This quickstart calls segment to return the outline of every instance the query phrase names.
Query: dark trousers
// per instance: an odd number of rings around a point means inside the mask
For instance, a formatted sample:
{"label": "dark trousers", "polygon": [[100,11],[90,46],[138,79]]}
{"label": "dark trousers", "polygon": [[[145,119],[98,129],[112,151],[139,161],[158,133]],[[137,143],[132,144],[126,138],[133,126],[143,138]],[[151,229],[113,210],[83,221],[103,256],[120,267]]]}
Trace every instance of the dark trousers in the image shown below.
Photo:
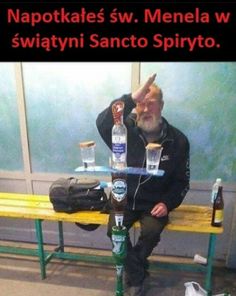
{"label": "dark trousers", "polygon": [[[124,264],[126,275],[126,279],[131,286],[136,286],[140,285],[143,281],[147,272],[148,264],[147,258],[151,255],[153,248],[157,245],[160,240],[160,235],[168,221],[168,216],[157,218],[152,216],[148,213],[141,211],[132,211],[126,210],[124,214],[124,220],[123,224],[129,230],[136,221],[140,221],[140,235],[136,244],[133,247],[129,237],[129,233],[127,237],[127,256]],[[111,233],[112,227],[115,223],[114,213],[111,213],[109,217],[108,228],[107,234],[111,239]]]}

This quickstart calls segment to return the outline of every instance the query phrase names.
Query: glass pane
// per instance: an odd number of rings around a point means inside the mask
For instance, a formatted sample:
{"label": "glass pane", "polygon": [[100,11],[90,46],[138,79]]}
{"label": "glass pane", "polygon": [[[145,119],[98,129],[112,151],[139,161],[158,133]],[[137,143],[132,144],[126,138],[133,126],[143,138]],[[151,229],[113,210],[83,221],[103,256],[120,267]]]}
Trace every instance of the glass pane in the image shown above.
{"label": "glass pane", "polygon": [[20,136],[19,119],[17,103],[16,94],[16,89],[14,67],[14,63],[0,63],[0,110],[1,114],[0,119],[0,133],[1,137],[0,144],[0,170],[17,171],[23,171],[23,165],[21,145]]}
{"label": "glass pane", "polygon": [[32,172],[56,172],[73,173],[75,168],[82,164],[78,143],[83,141],[92,140],[96,141],[96,163],[99,165],[108,165],[108,159],[111,154],[98,134],[95,122],[97,115],[109,104],[111,100],[124,93],[130,92],[131,78],[131,63],[23,63],[23,69],[25,89],[29,139],[32,167]]}
{"label": "glass pane", "polygon": [[226,182],[234,182],[236,179],[235,173],[236,169],[236,119],[236,82],[236,63],[142,63],[141,68],[141,75],[143,82],[151,73],[157,73],[156,81],[163,90],[165,103],[163,114],[167,119],[171,123],[182,130],[189,138],[191,146],[191,180],[198,180],[211,181],[220,176]]}

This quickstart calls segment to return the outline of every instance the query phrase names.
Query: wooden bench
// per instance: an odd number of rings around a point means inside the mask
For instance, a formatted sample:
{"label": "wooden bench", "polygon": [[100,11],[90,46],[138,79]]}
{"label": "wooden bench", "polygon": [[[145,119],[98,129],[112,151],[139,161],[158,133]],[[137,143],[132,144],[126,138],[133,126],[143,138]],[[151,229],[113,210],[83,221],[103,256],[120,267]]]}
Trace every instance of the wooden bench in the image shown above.
{"label": "wooden bench", "polygon": [[[47,195],[37,195],[8,193],[0,193],[0,217],[23,219],[30,219],[35,221],[35,229],[38,247],[34,250],[25,248],[20,248],[8,246],[0,246],[0,253],[22,254],[25,255],[38,256],[40,264],[41,275],[42,279],[46,278],[46,266],[52,258],[58,258],[72,260],[78,260],[101,263],[106,263],[110,264],[114,263],[112,256],[89,255],[65,252],[64,248],[63,227],[63,222],[73,222],[88,223],[106,225],[108,220],[108,215],[97,212],[92,212],[84,211],[72,214],[58,213],[54,211]],[[171,269],[178,269],[205,273],[205,288],[210,294],[211,290],[211,283],[214,253],[215,249],[216,235],[223,232],[223,227],[214,227],[210,226],[212,209],[206,206],[190,205],[182,205],[170,213],[170,220],[165,229],[169,231],[177,231],[195,233],[200,233],[209,235],[207,265],[180,263],[166,263],[162,262],[154,263],[151,262],[151,267],[160,268],[171,267]],[[58,223],[58,237],[59,245],[54,251],[50,252],[45,250],[42,223],[44,221],[54,221]],[[134,227],[140,227],[137,223]]]}

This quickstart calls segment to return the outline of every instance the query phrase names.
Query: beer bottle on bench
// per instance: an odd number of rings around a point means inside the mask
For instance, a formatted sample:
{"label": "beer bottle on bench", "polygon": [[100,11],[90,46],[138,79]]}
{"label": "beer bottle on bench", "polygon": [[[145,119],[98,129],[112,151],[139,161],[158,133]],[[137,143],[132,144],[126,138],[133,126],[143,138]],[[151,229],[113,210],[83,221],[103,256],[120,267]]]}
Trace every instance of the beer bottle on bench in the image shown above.
{"label": "beer bottle on bench", "polygon": [[222,226],[223,218],[224,205],[223,196],[223,186],[220,185],[218,189],[218,191],[215,199],[214,202],[213,206],[212,219],[211,225],[213,226],[220,227]]}

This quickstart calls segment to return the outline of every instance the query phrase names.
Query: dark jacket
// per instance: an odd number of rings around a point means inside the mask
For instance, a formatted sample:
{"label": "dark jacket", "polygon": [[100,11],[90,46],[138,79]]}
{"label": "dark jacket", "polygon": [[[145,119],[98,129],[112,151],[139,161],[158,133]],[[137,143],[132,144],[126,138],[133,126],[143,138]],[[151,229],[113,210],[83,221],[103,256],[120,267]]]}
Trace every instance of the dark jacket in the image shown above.
{"label": "dark jacket", "polygon": [[[189,188],[189,179],[190,175],[189,164],[189,143],[187,137],[180,131],[168,123],[163,117],[163,134],[159,141],[163,148],[162,155],[159,168],[165,171],[162,177],[151,176],[127,175],[127,187],[128,203],[127,205],[128,209],[150,211],[157,202],[165,203],[169,211],[179,206],[183,200]],[[147,144],[146,140],[142,134],[140,129],[136,126],[135,114],[131,113],[135,105],[130,95],[124,95],[119,100],[125,101],[124,118],[124,122],[127,128],[127,166],[134,167],[146,167],[145,147]],[[113,120],[111,106],[116,100],[111,102],[110,106],[99,114],[96,122],[98,130],[105,143],[106,143],[111,150],[111,130],[113,126]]]}

